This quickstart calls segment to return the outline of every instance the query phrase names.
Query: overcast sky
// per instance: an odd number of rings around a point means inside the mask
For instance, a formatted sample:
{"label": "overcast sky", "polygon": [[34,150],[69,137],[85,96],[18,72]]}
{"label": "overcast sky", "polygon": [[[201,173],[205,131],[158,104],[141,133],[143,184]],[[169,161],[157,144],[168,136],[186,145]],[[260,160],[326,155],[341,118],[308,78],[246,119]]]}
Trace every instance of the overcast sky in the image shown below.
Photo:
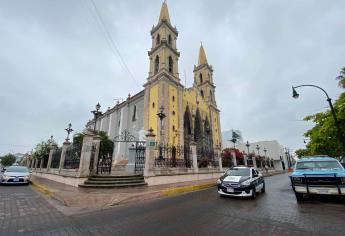
{"label": "overcast sky", "polygon": [[[241,130],[245,141],[277,140],[282,144],[293,149],[303,147],[303,133],[313,125],[300,120],[306,115],[325,110],[328,105],[322,92],[312,88],[299,89],[300,97],[297,101],[291,98],[291,86],[308,83],[319,85],[329,92],[330,97],[335,98],[342,92],[334,79],[339,73],[340,68],[345,66],[345,1],[279,1],[275,0],[255,1],[195,1],[169,0],[168,5],[171,22],[179,30],[178,49],[181,54],[179,65],[181,81],[187,81],[187,86],[191,86],[193,77],[192,70],[197,61],[199,45],[203,42],[208,61],[213,67],[217,102],[221,112],[221,125],[223,131],[233,128]],[[148,51],[151,46],[150,29],[157,24],[162,1],[94,0],[109,32],[132,75],[131,76],[109,44],[90,0],[0,0],[0,153],[29,151],[37,143],[53,135],[61,145],[66,134],[64,130],[70,121],[76,131],[81,131],[92,116],[90,112],[98,101],[104,109],[115,104],[114,100],[140,91],[148,75]]]}

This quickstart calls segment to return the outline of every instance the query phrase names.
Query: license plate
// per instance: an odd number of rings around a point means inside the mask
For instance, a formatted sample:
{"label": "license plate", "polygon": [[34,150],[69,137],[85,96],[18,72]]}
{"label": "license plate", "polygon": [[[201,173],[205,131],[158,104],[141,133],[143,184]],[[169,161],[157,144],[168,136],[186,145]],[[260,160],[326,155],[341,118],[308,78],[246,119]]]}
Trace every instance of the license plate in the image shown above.
{"label": "license plate", "polygon": [[227,188],[227,192],[233,193],[234,191],[234,189],[232,188]]}
{"label": "license plate", "polygon": [[19,182],[19,178],[14,178],[13,182],[14,181],[15,182]]}
{"label": "license plate", "polygon": [[320,189],[318,190],[319,194],[328,194],[328,190]]}

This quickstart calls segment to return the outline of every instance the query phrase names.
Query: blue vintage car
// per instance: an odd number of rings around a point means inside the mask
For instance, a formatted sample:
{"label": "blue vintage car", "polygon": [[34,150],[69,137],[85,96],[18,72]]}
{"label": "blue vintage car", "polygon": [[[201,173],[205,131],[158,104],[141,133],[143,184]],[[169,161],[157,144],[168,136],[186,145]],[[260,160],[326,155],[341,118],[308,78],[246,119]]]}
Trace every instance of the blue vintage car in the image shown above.
{"label": "blue vintage car", "polygon": [[305,196],[316,194],[319,195],[345,195],[345,170],[343,166],[335,158],[320,156],[312,156],[308,157],[304,157],[297,161],[294,172],[290,176],[292,188],[295,193],[297,201],[299,202],[303,201]]}

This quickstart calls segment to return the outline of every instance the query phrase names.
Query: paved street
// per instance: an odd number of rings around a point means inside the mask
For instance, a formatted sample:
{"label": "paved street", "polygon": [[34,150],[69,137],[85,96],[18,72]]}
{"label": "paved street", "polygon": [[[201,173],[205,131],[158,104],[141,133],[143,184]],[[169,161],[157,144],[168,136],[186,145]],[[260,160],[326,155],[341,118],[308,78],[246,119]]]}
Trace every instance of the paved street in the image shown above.
{"label": "paved street", "polygon": [[29,187],[25,186],[17,187],[8,187],[0,186],[0,235],[119,235],[264,235],[343,235],[345,230],[345,207],[343,202],[333,202],[327,199],[315,200],[301,204],[297,204],[289,185],[288,174],[266,177],[267,193],[259,195],[255,201],[232,198],[220,198],[214,189],[210,189],[157,200],[139,203],[133,205],[123,206],[97,212],[67,217],[55,209],[41,196]]}

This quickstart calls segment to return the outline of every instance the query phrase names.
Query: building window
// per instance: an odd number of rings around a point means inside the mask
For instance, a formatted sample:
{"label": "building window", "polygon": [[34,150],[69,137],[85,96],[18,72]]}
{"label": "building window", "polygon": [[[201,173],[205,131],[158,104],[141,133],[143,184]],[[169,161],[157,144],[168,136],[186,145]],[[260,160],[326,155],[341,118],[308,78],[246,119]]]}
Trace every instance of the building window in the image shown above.
{"label": "building window", "polygon": [[155,61],[155,66],[154,70],[155,74],[158,72],[159,68],[159,56],[156,56]]}
{"label": "building window", "polygon": [[120,118],[118,121],[118,127],[120,127]]}
{"label": "building window", "polygon": [[200,83],[203,83],[203,80],[201,72],[199,75]]}
{"label": "building window", "polygon": [[172,43],[172,38],[170,34],[168,36],[168,44],[171,45]]}
{"label": "building window", "polygon": [[175,130],[175,126],[173,124],[172,128],[174,132]]}
{"label": "building window", "polygon": [[210,100],[213,101],[212,93],[211,89],[209,93],[210,93]]}
{"label": "building window", "polygon": [[172,97],[172,101],[174,102],[175,101],[175,97],[173,95]]}
{"label": "building window", "polygon": [[133,121],[137,120],[136,119],[136,105],[134,105],[133,110],[132,122]]}
{"label": "building window", "polygon": [[155,108],[155,103],[153,101],[152,106],[152,108]]}
{"label": "building window", "polygon": [[172,111],[172,115],[175,115],[175,111]]}
{"label": "building window", "polygon": [[156,38],[156,45],[158,46],[160,43],[160,34],[158,34]]}
{"label": "building window", "polygon": [[202,89],[200,92],[202,97],[204,98],[204,93]]}
{"label": "building window", "polygon": [[170,55],[168,61],[169,59],[169,72],[172,73],[173,71],[173,60],[171,56]]}

